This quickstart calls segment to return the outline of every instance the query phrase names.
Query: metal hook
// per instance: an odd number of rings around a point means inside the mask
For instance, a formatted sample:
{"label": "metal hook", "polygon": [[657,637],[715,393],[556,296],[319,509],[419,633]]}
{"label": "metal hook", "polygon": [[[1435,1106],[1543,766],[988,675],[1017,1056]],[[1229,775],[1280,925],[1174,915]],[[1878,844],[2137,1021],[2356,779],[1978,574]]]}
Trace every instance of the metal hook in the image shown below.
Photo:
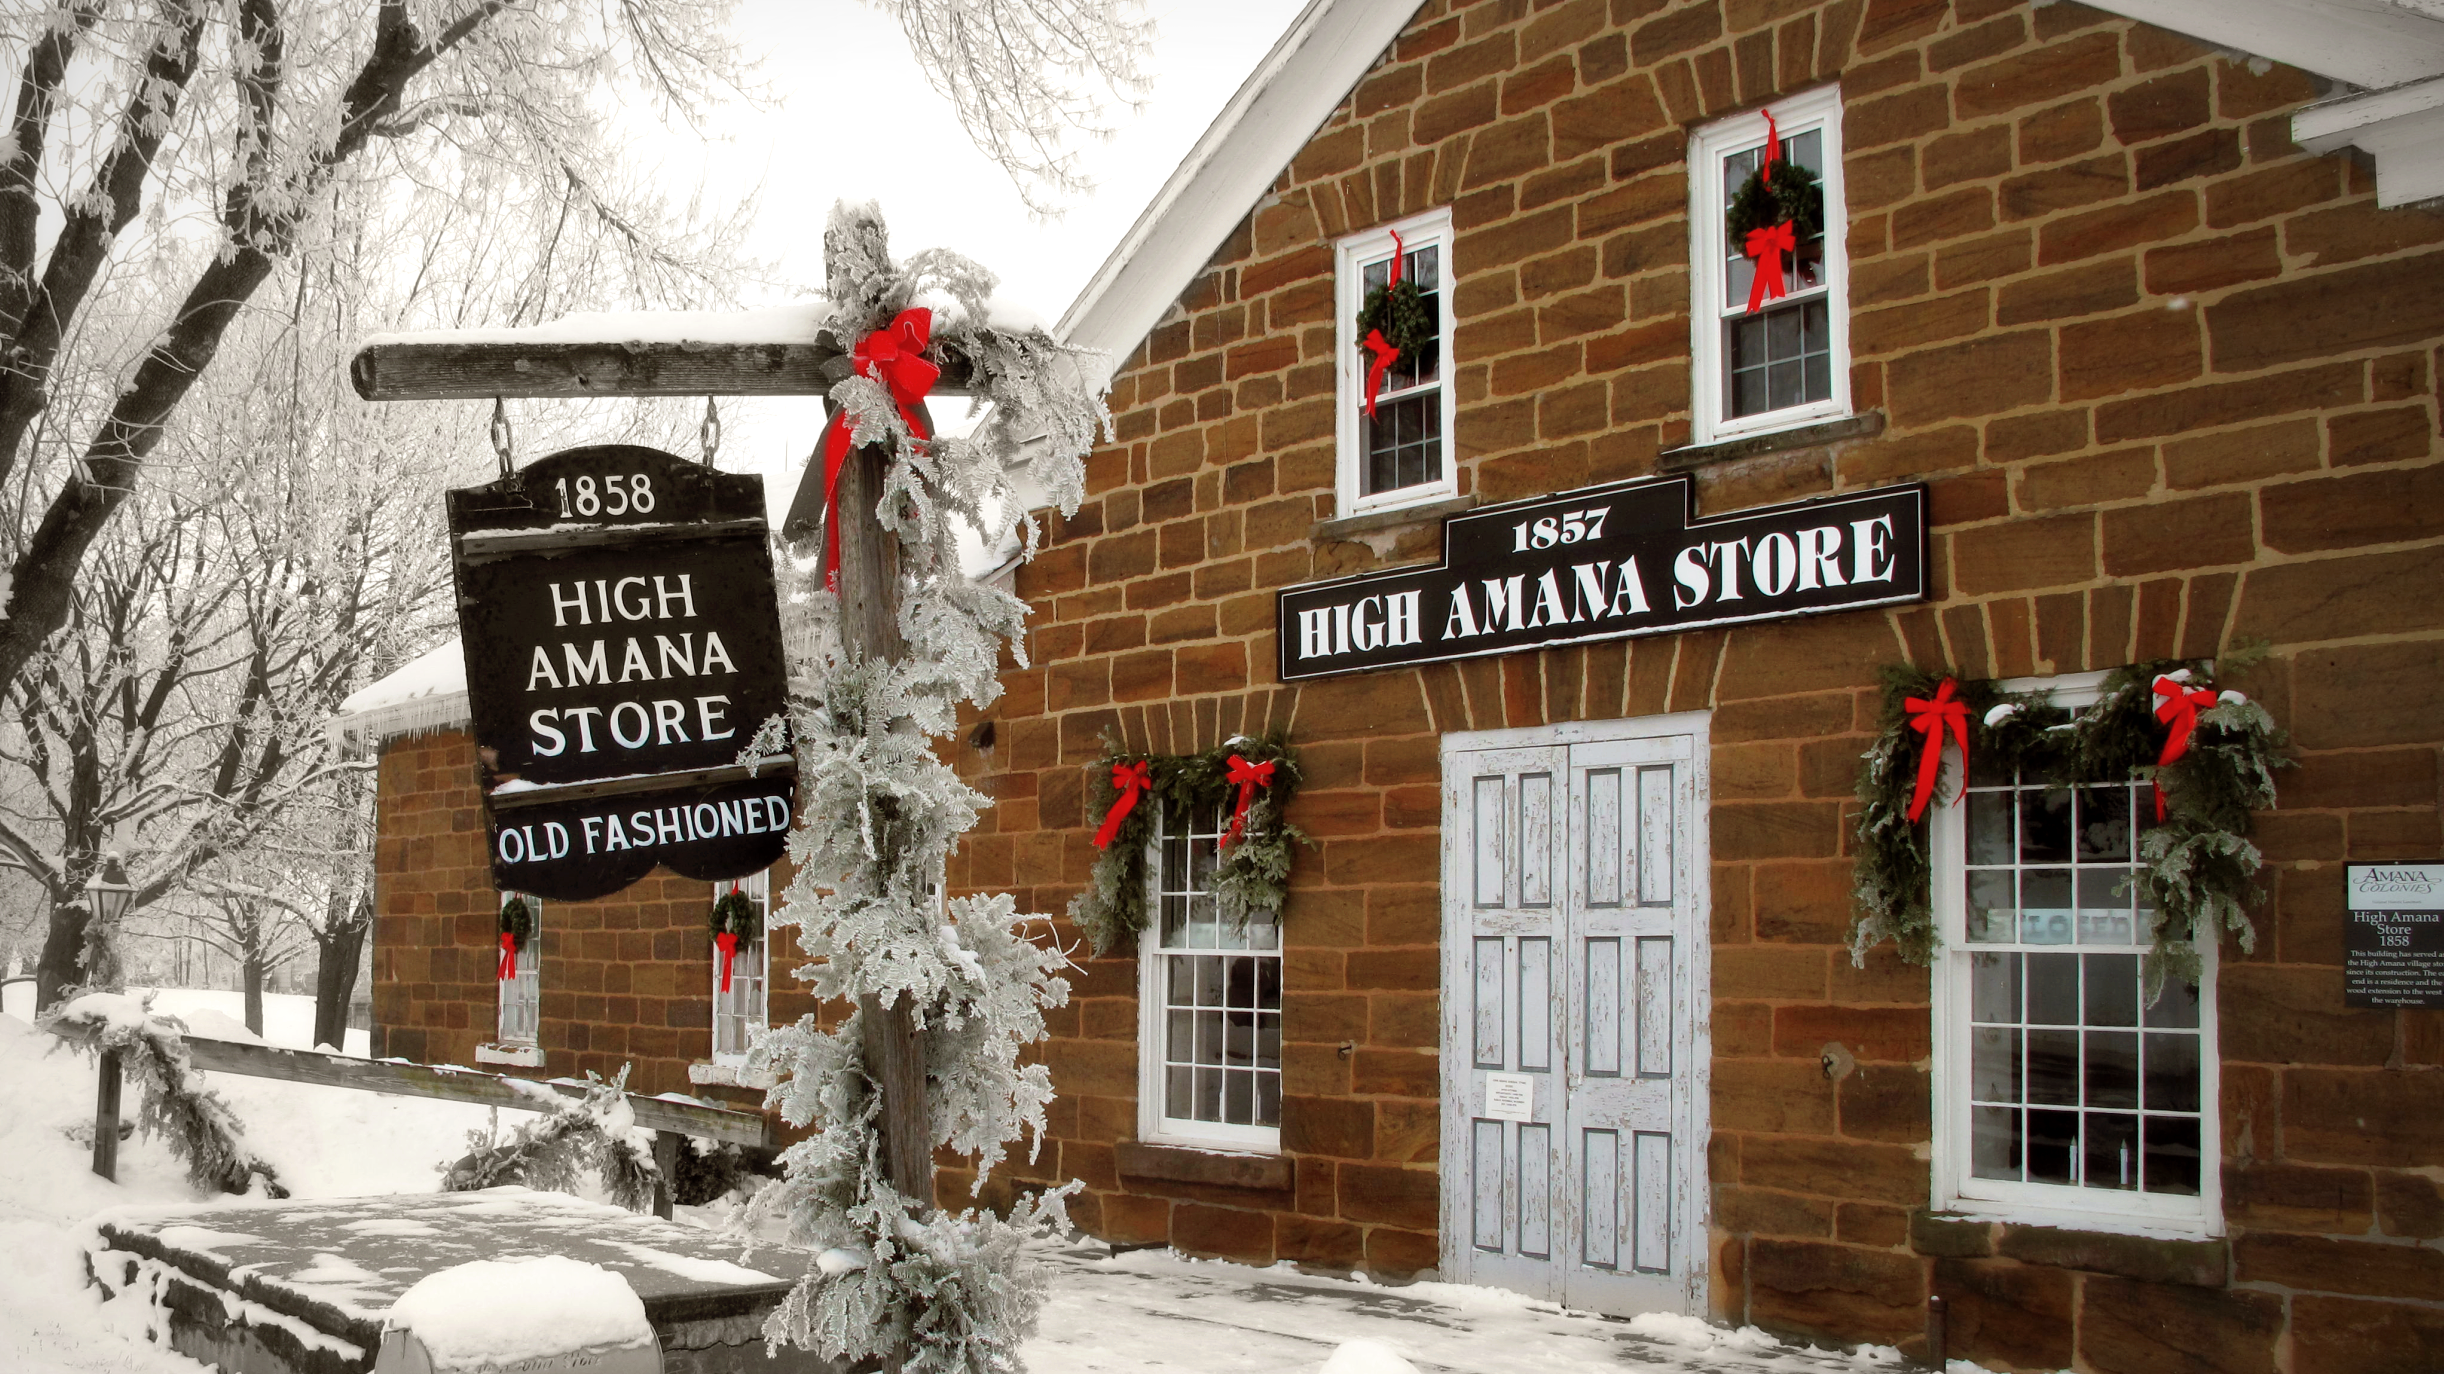
{"label": "metal hook", "polygon": [[700,427],[700,440],[703,456],[703,464],[709,467],[714,465],[721,438],[721,422],[718,414],[716,397],[708,393],[706,413]]}
{"label": "metal hook", "polygon": [[499,463],[501,476],[505,478],[513,475],[515,470],[513,458],[513,432],[503,398],[496,396],[489,432]]}

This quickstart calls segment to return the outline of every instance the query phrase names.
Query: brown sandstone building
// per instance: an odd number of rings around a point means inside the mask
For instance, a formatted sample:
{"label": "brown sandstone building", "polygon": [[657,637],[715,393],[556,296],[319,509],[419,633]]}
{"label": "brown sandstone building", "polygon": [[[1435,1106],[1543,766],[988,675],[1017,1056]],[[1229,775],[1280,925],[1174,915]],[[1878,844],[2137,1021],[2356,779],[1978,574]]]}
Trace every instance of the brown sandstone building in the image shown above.
{"label": "brown sandstone building", "polygon": [[[2444,19],[2423,3],[2250,0],[1561,0],[1316,1],[1242,90],[1062,323],[1069,339],[1111,351],[1116,438],[1091,458],[1089,501],[1016,576],[1033,609],[1030,662],[956,756],[996,805],[953,866],[953,890],[1016,890],[1022,909],[1061,913],[1090,877],[1106,750],[1185,754],[1283,730],[1305,774],[1289,818],[1306,832],[1279,925],[1215,923],[1201,884],[1212,818],[1166,817],[1146,938],[1085,963],[1052,1041],[1053,1140],[1019,1180],[1086,1182],[1073,1214],[1111,1242],[1496,1284],[1608,1311],[1663,1309],[1917,1350],[1931,1295],[1947,1300],[1950,1352],[2002,1368],[2366,1373],[2444,1368],[2444,1009],[2367,1005],[2347,990],[2348,864],[2439,864],[2444,498],[2436,398],[2444,303]],[[2147,787],[2049,791],[2043,778],[1973,774],[1932,807],[1934,963],[1850,951],[1856,784],[1894,663],[2045,689],[2076,708],[2110,669],[2258,642],[2270,655],[2231,683],[2274,713],[2296,760],[2254,831],[2267,863],[2253,951],[2226,939],[2199,980],[2144,1002],[2127,875]],[[618,897],[544,912],[537,1027],[506,1049],[468,742],[396,706],[384,761],[375,1053],[636,1071],[647,1092],[722,1080],[701,885],[658,876]],[[1770,141],[1821,185],[1824,212],[1783,250],[1784,292],[1759,294],[1731,206]],[[1552,585],[1491,563],[1663,508],[1648,480],[1694,484],[1679,558],[1551,563]],[[1429,330],[1369,384],[1359,312],[1396,255]],[[1834,503],[1915,500],[1882,535]]]}

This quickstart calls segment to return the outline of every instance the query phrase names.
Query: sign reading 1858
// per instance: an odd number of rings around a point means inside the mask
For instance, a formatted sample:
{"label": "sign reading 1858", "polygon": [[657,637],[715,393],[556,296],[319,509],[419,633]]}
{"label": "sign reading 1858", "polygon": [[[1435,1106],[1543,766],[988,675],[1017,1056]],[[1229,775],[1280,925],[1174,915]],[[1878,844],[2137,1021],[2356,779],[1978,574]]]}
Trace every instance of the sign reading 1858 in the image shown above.
{"label": "sign reading 1858", "polygon": [[2345,1003],[2351,1007],[2444,1007],[2444,863],[2346,864]]}
{"label": "sign reading 1858", "polygon": [[450,492],[449,507],[472,718],[485,776],[494,875],[500,888],[570,901],[600,896],[632,884],[660,862],[687,876],[714,882],[762,870],[781,854],[793,801],[793,767],[784,759],[750,771],[737,756],[765,719],[785,709],[786,678],[760,476],[722,473],[655,449],[613,445],[563,451],[487,486]]}
{"label": "sign reading 1858", "polygon": [[1916,601],[1927,596],[1925,488],[1915,484],[1696,519],[1694,479],[1681,475],[1595,487],[1473,511],[1446,521],[1441,565],[1400,569],[1287,588],[1278,596],[1278,636],[1281,680]]}

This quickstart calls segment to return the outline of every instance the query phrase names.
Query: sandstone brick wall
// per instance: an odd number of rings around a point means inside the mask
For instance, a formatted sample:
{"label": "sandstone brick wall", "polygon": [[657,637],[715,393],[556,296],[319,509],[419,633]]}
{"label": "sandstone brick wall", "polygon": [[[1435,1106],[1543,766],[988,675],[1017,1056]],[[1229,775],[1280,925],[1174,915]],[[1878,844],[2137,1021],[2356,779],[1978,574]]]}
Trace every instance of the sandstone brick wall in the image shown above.
{"label": "sandstone brick wall", "polygon": [[[387,743],[379,763],[373,975],[373,1055],[475,1067],[475,1048],[496,1038],[498,897],[487,863],[472,739],[462,731],[445,731]],[[546,902],[541,931],[541,1013],[538,1039],[547,1076],[613,1075],[627,1064],[630,1090],[650,1094],[676,1090],[757,1108],[762,1093],[689,1082],[688,1066],[711,1060],[711,886],[659,870],[620,894],[590,902]],[[769,1010],[776,1024],[813,1010],[812,1000],[786,976],[786,932],[774,951]],[[775,872],[776,899],[787,879]]]}
{"label": "sandstone brick wall", "polygon": [[[2439,856],[2438,751],[2444,740],[2444,492],[2434,392],[2444,333],[2444,215],[2377,208],[2365,163],[2295,149],[2286,125],[2315,82],[2078,5],[1972,0],[1430,0],[1121,370],[1112,398],[1119,439],[1092,456],[1089,500],[1019,578],[1035,610],[1032,668],[1009,673],[991,747],[958,756],[999,802],[954,869],[954,886],[1017,890],[1029,910],[1060,913],[1091,869],[1085,771],[1110,733],[1132,747],[1186,752],[1270,723],[1291,728],[1309,779],[1293,816],[1321,845],[1300,855],[1287,921],[1285,1180],[1259,1188],[1122,1175],[1114,1146],[1135,1133],[1135,961],[1089,962],[1047,1054],[1061,1092],[1050,1148],[1021,1178],[1086,1180],[1077,1215],[1097,1234],[1249,1259],[1414,1269],[1435,1259],[1438,733],[1705,708],[1713,713],[1713,1309],[1721,1316],[1854,1339],[1912,1340],[1930,1290],[1952,1301],[1956,1353],[2018,1368],[2331,1371],[2444,1366],[2444,1013],[2345,1010],[2341,993],[2341,863]],[[1928,976],[1880,950],[1855,969],[1839,946],[1848,920],[1847,800],[1875,707],[1875,668],[1901,658],[1984,676],[2072,672],[2254,639],[2275,652],[2247,683],[2294,733],[2300,760],[2260,833],[2274,872],[2254,954],[2229,948],[2221,979],[2226,1240],[2183,1247],[1928,1219]],[[1459,488],[1488,502],[1649,473],[1690,434],[1685,150],[1692,125],[1838,78],[1844,92],[1856,408],[1886,422],[1874,437],[1699,466],[1707,511],[1919,478],[1933,487],[1933,604],[1276,687],[1272,595],[1281,585],[1433,556],[1433,523],[1333,539],[1333,239],[1438,204],[1453,207]],[[1818,1063],[1829,1043],[1857,1064],[1836,1083]]]}

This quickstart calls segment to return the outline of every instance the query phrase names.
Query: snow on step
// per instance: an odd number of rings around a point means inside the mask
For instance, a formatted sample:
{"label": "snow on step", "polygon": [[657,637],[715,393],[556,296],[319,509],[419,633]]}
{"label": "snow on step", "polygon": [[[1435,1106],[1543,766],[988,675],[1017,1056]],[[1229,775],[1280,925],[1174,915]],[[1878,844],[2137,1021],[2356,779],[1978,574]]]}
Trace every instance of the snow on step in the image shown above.
{"label": "snow on step", "polygon": [[[617,1283],[662,1345],[665,1374],[820,1374],[828,1364],[796,1349],[766,1358],[760,1326],[807,1260],[798,1251],[761,1251],[762,1269],[739,1264],[738,1247],[705,1231],[556,1193],[509,1186],[478,1192],[121,1208],[96,1216],[88,1256],[95,1280],[113,1293],[132,1291],[157,1310],[174,1349],[231,1374],[361,1374],[373,1368],[387,1322],[430,1327],[454,1350],[466,1333],[445,1324],[429,1292],[411,1297],[430,1278],[443,1291],[505,1276],[490,1271],[552,1258],[572,1266],[556,1276],[538,1271],[481,1309],[481,1325],[503,1341],[567,1339],[584,1321],[606,1321],[601,1281]],[[463,1369],[507,1369],[519,1359],[462,1363]]]}

